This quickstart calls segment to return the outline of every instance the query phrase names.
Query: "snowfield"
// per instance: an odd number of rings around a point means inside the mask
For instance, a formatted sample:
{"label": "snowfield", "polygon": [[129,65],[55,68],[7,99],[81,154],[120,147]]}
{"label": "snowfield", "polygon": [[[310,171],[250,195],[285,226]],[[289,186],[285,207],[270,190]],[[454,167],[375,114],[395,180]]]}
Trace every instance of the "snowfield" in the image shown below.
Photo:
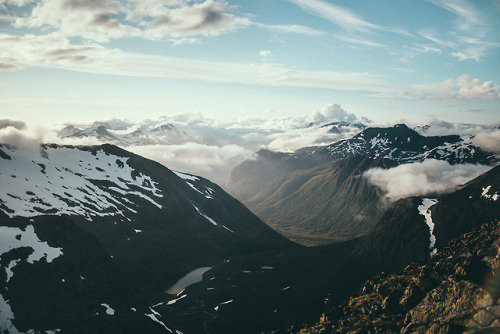
{"label": "snowfield", "polygon": [[101,150],[94,154],[77,148],[59,147],[40,147],[40,155],[28,150],[22,150],[0,145],[3,158],[0,158],[0,183],[2,187],[0,191],[0,209],[10,217],[20,216],[31,217],[46,213],[61,215],[76,215],[83,216],[90,221],[96,216],[120,216],[127,219],[127,213],[136,213],[133,202],[122,195],[136,196],[146,200],[161,209],[163,207],[156,201],[163,196],[160,190],[156,187],[157,183],[148,176],[141,174],[133,176],[134,170],[127,164],[128,158],[107,154]]}

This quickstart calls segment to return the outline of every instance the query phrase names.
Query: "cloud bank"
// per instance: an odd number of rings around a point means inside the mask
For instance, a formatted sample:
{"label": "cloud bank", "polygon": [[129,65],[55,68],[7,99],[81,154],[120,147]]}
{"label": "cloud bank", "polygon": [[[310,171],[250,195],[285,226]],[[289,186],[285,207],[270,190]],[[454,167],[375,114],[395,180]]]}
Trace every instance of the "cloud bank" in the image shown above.
{"label": "cloud bank", "polygon": [[381,189],[385,194],[385,198],[389,201],[395,201],[402,198],[406,198],[414,196],[430,196],[448,193],[455,191],[462,185],[492,168],[489,166],[469,164],[451,165],[445,161],[430,159],[419,163],[405,164],[390,169],[374,168],[367,171],[362,175],[370,181],[370,182]]}
{"label": "cloud bank", "polygon": [[[284,152],[293,152],[303,147],[328,145],[343,139],[350,138],[361,131],[358,127],[337,127],[331,132],[333,122],[362,123],[368,126],[391,126],[387,124],[374,124],[366,118],[349,112],[337,104],[331,103],[305,117],[277,119],[250,118],[246,119],[223,119],[207,118],[198,113],[188,113],[166,116],[159,119],[136,121],[117,119],[104,119],[86,124],[70,124],[80,129],[84,129],[97,126],[104,126],[114,135],[125,136],[139,130],[146,133],[161,126],[173,127],[174,133],[169,141],[155,140],[138,145],[124,145],[125,149],[159,162],[172,169],[205,177],[219,184],[225,184],[232,169],[261,149]],[[371,170],[365,176],[374,184],[383,189],[391,200],[403,197],[446,191],[465,181],[468,176],[473,175],[473,165],[457,173],[457,166],[444,165],[440,162],[427,162],[421,165],[417,164],[403,166],[390,170]],[[95,137],[60,137],[61,134],[68,135],[68,131],[61,131],[67,124],[61,124],[53,127],[27,126],[24,122],[9,120],[0,120],[0,143],[9,143],[13,145],[36,145],[40,143],[56,143],[64,145],[99,145],[104,143]],[[493,154],[500,154],[500,130],[497,125],[481,125],[452,123],[434,119],[426,126],[415,128],[425,136],[457,134],[473,144]],[[418,124],[407,123],[412,128]]]}
{"label": "cloud bank", "polygon": [[472,138],[472,143],[477,146],[480,147],[486,151],[491,152],[496,154],[500,154],[500,129],[496,129],[495,131],[489,133],[483,132],[478,134]]}

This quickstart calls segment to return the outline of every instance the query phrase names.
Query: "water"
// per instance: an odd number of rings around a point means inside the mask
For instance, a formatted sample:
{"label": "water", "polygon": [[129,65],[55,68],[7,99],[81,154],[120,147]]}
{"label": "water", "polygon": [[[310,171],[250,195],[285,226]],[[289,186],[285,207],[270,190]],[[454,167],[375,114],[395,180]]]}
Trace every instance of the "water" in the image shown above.
{"label": "water", "polygon": [[166,292],[166,293],[174,295],[178,294],[181,291],[188,286],[192,284],[200,282],[202,279],[203,274],[212,268],[213,267],[201,267],[194,270],[187,274],[176,282],[176,283],[164,291]]}

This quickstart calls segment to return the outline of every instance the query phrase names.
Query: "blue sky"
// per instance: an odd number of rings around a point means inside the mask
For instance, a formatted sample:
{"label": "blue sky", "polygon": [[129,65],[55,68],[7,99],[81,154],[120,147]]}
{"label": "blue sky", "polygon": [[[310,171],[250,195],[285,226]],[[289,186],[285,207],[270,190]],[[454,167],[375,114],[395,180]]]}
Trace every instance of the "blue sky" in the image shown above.
{"label": "blue sky", "polygon": [[496,0],[384,0],[378,1],[326,0],[235,0],[227,1],[205,0],[0,0],[0,118],[49,123],[80,122],[111,118],[142,119],[182,113],[197,113],[216,118],[271,118],[306,117],[334,102],[349,112],[377,122],[396,122],[403,120],[422,122],[434,118],[455,122],[492,124],[500,122],[500,1]]}

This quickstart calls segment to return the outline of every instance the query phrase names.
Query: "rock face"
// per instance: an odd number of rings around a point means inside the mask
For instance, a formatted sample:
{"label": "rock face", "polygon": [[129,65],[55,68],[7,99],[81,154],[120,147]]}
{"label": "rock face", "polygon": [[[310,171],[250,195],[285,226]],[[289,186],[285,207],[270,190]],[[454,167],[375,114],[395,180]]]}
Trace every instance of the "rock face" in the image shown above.
{"label": "rock face", "polygon": [[500,236],[500,223],[496,221],[482,226],[478,229],[452,241],[427,262],[410,264],[403,270],[394,274],[381,274],[363,284],[358,294],[350,298],[346,304],[325,313],[316,325],[303,328],[291,328],[286,331],[293,333],[462,333],[497,332],[500,328],[500,288],[498,272],[500,265],[499,240]]}
{"label": "rock face", "polygon": [[259,151],[255,158],[245,161],[234,169],[227,187],[230,193],[245,204],[265,222],[291,239],[309,245],[326,244],[334,241],[347,240],[364,235],[378,222],[384,211],[381,192],[363,176],[364,172],[374,167],[391,168],[403,164],[421,162],[427,159],[435,159],[445,161],[451,164],[470,163],[490,164],[494,162],[494,157],[457,136],[423,136],[403,124],[388,128],[367,128],[352,138],[340,141],[327,146],[304,148],[292,153],[280,153],[263,150]]}

